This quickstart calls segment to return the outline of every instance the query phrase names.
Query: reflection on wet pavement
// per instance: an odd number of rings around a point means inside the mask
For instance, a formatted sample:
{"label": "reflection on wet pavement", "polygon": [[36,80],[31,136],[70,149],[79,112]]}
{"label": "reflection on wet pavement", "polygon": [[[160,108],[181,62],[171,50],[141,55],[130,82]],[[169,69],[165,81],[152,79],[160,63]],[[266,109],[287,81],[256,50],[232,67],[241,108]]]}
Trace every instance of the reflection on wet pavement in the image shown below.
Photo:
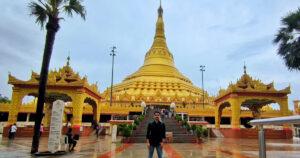
{"label": "reflection on wet pavement", "polygon": [[[232,139],[224,138],[222,139],[209,139],[201,144],[190,144],[186,143],[182,144],[165,144],[163,157],[166,158],[217,158],[253,158],[258,157],[258,141],[254,139]],[[130,144],[124,144],[120,143],[120,137],[118,139],[119,143],[111,143],[111,136],[103,136],[97,139],[92,136],[90,137],[82,137],[79,141],[77,146],[74,152],[70,152],[65,155],[58,157],[65,158],[69,157],[74,158],[110,158],[108,157],[117,158],[146,158],[148,153],[146,144],[142,143]],[[8,158],[23,157],[28,158],[32,157],[30,154],[31,138],[17,138],[11,142],[6,138],[2,138],[0,146],[0,158]],[[300,146],[299,142],[294,142],[291,140],[267,140],[267,157],[274,158],[278,157],[293,158],[299,157],[300,153]],[[40,151],[47,151],[47,138],[41,138],[40,147]],[[157,157],[155,152],[153,157]],[[53,156],[47,156],[50,158]]]}

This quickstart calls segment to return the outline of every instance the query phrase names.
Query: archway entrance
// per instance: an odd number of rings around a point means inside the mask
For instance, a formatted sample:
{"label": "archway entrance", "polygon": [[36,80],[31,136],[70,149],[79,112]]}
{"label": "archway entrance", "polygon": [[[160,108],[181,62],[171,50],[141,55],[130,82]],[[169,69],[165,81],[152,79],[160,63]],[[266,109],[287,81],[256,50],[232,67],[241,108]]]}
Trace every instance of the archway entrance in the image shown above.
{"label": "archway entrance", "polygon": [[[248,117],[258,118],[265,117],[270,117],[267,113],[262,113],[261,109],[265,106],[274,103],[278,103],[280,107],[280,111],[274,111],[271,117],[274,117],[285,116],[289,115],[288,104],[288,94],[290,94],[290,87],[286,87],[285,89],[279,90],[275,90],[273,83],[267,84],[262,83],[260,80],[256,80],[249,76],[246,72],[246,67],[244,67],[244,73],[240,79],[234,84],[230,84],[226,90],[220,90],[219,94],[214,101],[215,105],[215,127],[220,129],[220,123],[222,115],[224,112],[230,115],[231,119],[231,128],[240,128],[241,122],[240,120],[241,116],[241,112],[247,116],[247,112],[252,113]],[[246,108],[250,110],[246,111],[241,108]],[[224,111],[227,107],[229,109]],[[267,114],[264,116],[262,115]]]}

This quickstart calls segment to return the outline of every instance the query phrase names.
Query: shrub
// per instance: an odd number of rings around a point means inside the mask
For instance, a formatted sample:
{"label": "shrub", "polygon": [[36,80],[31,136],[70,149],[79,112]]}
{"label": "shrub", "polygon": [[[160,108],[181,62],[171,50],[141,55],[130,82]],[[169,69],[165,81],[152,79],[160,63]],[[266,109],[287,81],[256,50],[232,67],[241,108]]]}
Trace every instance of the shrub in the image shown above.
{"label": "shrub", "polygon": [[126,137],[126,138],[130,137],[132,133],[132,130],[129,124],[128,126],[126,126],[124,127],[122,132],[124,137]]}
{"label": "shrub", "polygon": [[133,124],[131,124],[129,125],[128,126],[132,131],[133,129]]}
{"label": "shrub", "polygon": [[178,121],[182,121],[181,117],[177,115],[176,114],[175,119]]}
{"label": "shrub", "polygon": [[203,135],[204,137],[208,137],[208,129],[207,128],[203,128]]}
{"label": "shrub", "polygon": [[138,119],[140,122],[143,121],[145,116],[144,115],[140,115],[138,118]]}
{"label": "shrub", "polygon": [[134,123],[137,125],[139,125],[140,121],[136,119],[135,121],[134,119]]}
{"label": "shrub", "polygon": [[134,122],[133,124],[133,128],[131,129],[136,130],[136,126],[137,126]]}
{"label": "shrub", "polygon": [[202,126],[197,126],[195,131],[198,138],[202,137],[203,131],[203,130]]}
{"label": "shrub", "polygon": [[183,126],[187,127],[188,123],[185,119],[182,124],[182,126]]}
{"label": "shrub", "polygon": [[197,127],[194,123],[191,127],[192,130],[195,131]]}
{"label": "shrub", "polygon": [[186,128],[189,132],[191,130],[191,126],[188,124],[186,124]]}
{"label": "shrub", "polygon": [[124,127],[125,129],[125,126],[128,126],[125,124],[119,124],[117,129],[117,133],[121,135],[122,135],[123,131]]}

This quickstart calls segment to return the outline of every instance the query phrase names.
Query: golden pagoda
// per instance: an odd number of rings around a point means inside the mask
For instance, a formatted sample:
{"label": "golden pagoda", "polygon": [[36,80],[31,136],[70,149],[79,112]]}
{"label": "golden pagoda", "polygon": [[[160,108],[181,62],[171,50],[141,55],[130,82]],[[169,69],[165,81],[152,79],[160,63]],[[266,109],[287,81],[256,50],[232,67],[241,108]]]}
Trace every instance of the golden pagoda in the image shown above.
{"label": "golden pagoda", "polygon": [[[65,117],[64,122],[71,121],[73,127],[77,128],[83,126],[92,121],[108,122],[118,116],[120,120],[129,119],[128,116],[142,113],[143,109],[141,105],[154,106],[165,108],[174,106],[176,114],[186,115],[189,121],[197,121],[202,117],[217,128],[224,126],[231,125],[231,128],[239,129],[243,123],[253,118],[264,118],[284,116],[292,114],[288,107],[288,95],[290,92],[290,87],[280,90],[275,89],[273,83],[269,84],[265,84],[258,80],[252,78],[246,71],[246,67],[244,67],[244,73],[238,81],[234,84],[230,84],[226,90],[220,90],[219,95],[215,97],[211,97],[204,91],[196,86],[175,67],[173,54],[169,51],[164,30],[163,11],[161,4],[158,9],[158,15],[153,43],[151,47],[145,55],[144,64],[135,72],[127,77],[120,83],[113,86],[112,104],[110,107],[110,95],[111,87],[107,88],[103,93],[99,92],[97,84],[89,84],[86,77],[82,77],[71,68],[68,57],[66,65],[59,69],[50,71],[48,76],[46,100],[45,105],[45,115],[43,122],[46,127],[49,125],[51,108],[52,103],[58,98],[67,102],[64,114]],[[9,124],[22,121],[26,123],[32,122],[31,116],[34,116],[36,105],[34,101],[28,104],[23,104],[22,101],[25,96],[37,96],[39,76],[36,72],[32,72],[31,78],[27,81],[20,80],[10,74],[8,83],[12,85],[12,103],[0,103],[0,114],[6,115],[0,121],[5,121]],[[272,108],[271,103],[276,103],[280,105],[280,110]],[[24,120],[20,119],[22,115],[26,116]],[[298,105],[294,107],[300,109]]]}
{"label": "golden pagoda", "polygon": [[[188,104],[198,105],[202,104],[201,99],[203,90],[193,85],[194,84],[175,67],[173,55],[168,48],[164,31],[163,10],[160,4],[158,11],[158,16],[156,24],[156,29],[153,43],[151,47],[145,55],[144,64],[135,72],[127,77],[119,84],[113,85],[113,106],[131,105],[133,107],[140,106],[141,102],[145,102],[147,105],[162,106],[166,107],[173,103],[177,106],[184,106]],[[107,107],[110,99],[110,87],[103,93],[104,101],[102,101]],[[205,102],[211,104],[212,100],[205,93]]]}

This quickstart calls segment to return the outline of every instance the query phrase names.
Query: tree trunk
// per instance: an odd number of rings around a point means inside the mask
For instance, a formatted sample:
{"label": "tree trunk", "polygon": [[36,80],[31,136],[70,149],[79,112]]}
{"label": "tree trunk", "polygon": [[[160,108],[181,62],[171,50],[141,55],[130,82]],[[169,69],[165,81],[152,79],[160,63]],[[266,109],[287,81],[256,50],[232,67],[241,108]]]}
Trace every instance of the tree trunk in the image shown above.
{"label": "tree trunk", "polygon": [[41,70],[40,74],[39,83],[38,100],[36,110],[36,116],[34,128],[34,135],[33,135],[31,151],[32,154],[38,152],[39,143],[40,127],[43,116],[43,112],[45,99],[46,88],[48,76],[48,72],[49,66],[50,61],[54,43],[56,32],[57,32],[59,28],[59,23],[58,25],[59,19],[57,18],[49,17],[49,20],[46,26],[47,31],[45,44],[43,58]]}

